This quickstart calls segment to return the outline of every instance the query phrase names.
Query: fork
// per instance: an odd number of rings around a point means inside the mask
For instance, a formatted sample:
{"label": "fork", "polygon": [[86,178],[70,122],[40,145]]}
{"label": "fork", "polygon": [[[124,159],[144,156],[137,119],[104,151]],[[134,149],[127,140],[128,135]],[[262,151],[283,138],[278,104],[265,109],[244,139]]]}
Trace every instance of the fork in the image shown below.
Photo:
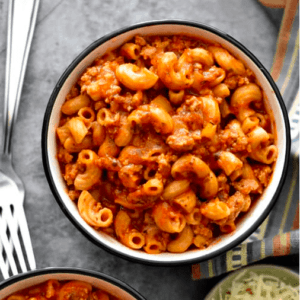
{"label": "fork", "polygon": [[10,0],[8,10],[7,48],[6,63],[4,105],[2,142],[0,150],[0,269],[4,279],[8,278],[11,274],[16,276],[20,271],[24,272],[35,269],[36,265],[27,222],[23,207],[25,192],[23,183],[14,170],[12,160],[11,143],[12,131],[16,120],[24,78],[25,72],[39,4],[39,0]]}

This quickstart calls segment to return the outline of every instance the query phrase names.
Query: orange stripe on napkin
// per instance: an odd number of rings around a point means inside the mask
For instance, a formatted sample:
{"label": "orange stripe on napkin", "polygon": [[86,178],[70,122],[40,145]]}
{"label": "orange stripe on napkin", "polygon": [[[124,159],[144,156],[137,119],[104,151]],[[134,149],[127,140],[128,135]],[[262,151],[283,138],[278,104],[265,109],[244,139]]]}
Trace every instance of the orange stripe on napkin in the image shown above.
{"label": "orange stripe on napkin", "polygon": [[284,8],[286,4],[286,0],[259,0],[263,5],[271,8]]}
{"label": "orange stripe on napkin", "polygon": [[277,43],[277,47],[273,62],[272,71],[271,69],[271,74],[274,80],[277,81],[280,75],[283,66],[289,40],[291,35],[291,31],[295,17],[295,16],[297,12],[298,0],[287,0],[286,3],[285,9]]}
{"label": "orange stripe on napkin", "polygon": [[284,256],[289,254],[290,252],[291,241],[290,240],[290,233],[285,233],[287,234],[277,235],[273,238],[273,255],[276,256]]}
{"label": "orange stripe on napkin", "polygon": [[293,222],[293,226],[292,226],[291,230],[294,230],[299,229],[299,203],[298,203],[296,212],[295,217]]}
{"label": "orange stripe on napkin", "polygon": [[192,278],[193,280],[197,280],[201,278],[200,264],[195,264],[193,265],[192,266]]}

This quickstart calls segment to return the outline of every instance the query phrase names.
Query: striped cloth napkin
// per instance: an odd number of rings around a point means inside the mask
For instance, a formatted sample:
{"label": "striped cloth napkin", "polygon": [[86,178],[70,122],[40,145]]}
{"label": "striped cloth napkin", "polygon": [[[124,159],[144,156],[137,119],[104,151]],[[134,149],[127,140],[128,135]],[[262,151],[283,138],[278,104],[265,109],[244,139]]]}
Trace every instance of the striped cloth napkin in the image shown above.
{"label": "striped cloth napkin", "polygon": [[290,161],[286,180],[277,202],[269,215],[261,225],[246,241],[229,251],[213,259],[197,264],[192,265],[192,279],[195,280],[217,276],[240,268],[249,264],[271,256],[283,256],[299,253],[299,123],[300,115],[299,92],[299,6],[298,0],[260,0],[261,3],[270,7],[284,7],[284,12],[277,41],[277,47],[273,62],[273,66],[270,72],[278,87],[285,102],[289,115],[291,130],[291,138],[292,140]]}

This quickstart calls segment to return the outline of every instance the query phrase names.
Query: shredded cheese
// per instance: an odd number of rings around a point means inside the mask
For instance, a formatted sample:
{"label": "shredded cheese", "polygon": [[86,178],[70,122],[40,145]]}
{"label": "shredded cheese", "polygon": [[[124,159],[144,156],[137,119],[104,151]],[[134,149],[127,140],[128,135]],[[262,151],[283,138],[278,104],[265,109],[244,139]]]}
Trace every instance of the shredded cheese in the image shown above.
{"label": "shredded cheese", "polygon": [[276,277],[271,275],[261,274],[260,275],[253,272],[249,272],[245,270],[238,275],[232,282],[230,290],[222,290],[222,287],[219,288],[219,300],[258,300],[263,299],[274,300],[299,300],[299,285],[296,287],[286,284],[283,281]]}

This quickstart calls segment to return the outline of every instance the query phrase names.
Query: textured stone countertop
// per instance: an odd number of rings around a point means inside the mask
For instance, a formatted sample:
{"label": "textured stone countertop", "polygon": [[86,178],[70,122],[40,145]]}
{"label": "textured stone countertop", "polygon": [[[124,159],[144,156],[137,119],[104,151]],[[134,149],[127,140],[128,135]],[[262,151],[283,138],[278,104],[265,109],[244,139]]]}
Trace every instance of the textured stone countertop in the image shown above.
{"label": "textured stone countertop", "polygon": [[[203,22],[223,30],[249,48],[266,67],[270,69],[275,51],[277,34],[280,26],[281,10],[266,9],[256,0],[133,0],[120,1],[116,0],[41,0],[39,9],[37,22],[27,68],[17,122],[14,131],[12,144],[14,167],[24,182],[26,190],[25,208],[38,268],[65,266],[78,267],[100,271],[118,278],[126,282],[141,293],[148,299],[156,300],[171,299],[175,300],[202,299],[220,278],[192,281],[192,266],[170,267],[153,267],[130,262],[115,256],[96,246],[78,231],[61,211],[50,190],[43,169],[41,151],[41,131],[44,114],[49,98],[56,83],[66,68],[79,53],[92,42],[105,34],[124,26],[148,20],[172,18],[185,19]],[[4,72],[6,45],[7,0],[0,0],[0,83],[1,100],[4,93]],[[2,117],[3,101],[0,101],[0,120]]]}

